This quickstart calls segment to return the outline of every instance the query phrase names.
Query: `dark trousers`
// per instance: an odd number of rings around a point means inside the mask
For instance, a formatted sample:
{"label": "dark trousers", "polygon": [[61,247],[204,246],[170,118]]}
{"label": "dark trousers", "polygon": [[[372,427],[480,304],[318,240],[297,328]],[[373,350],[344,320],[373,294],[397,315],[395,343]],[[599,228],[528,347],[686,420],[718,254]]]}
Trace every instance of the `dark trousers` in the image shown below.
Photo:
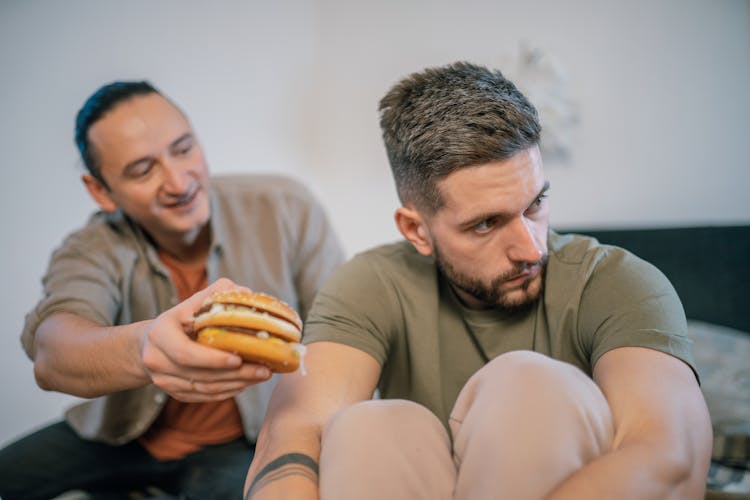
{"label": "dark trousers", "polygon": [[242,438],[224,444],[205,447],[181,460],[161,462],[155,459],[136,442],[115,446],[81,439],[66,423],[60,422],[41,429],[9,445],[0,451],[0,497],[4,500],[22,500],[49,499],[68,490],[84,490],[94,498],[108,499],[127,498],[130,490],[161,491],[168,494],[157,494],[152,498],[209,499],[241,499],[244,481],[255,447]]}

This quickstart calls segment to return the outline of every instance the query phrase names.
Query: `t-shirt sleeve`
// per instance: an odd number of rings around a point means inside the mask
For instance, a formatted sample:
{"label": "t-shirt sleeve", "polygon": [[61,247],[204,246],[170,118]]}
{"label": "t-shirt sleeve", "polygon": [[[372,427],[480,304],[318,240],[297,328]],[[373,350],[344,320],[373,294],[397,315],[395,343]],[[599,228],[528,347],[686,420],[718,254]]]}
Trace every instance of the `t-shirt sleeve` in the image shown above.
{"label": "t-shirt sleeve", "polygon": [[399,308],[393,289],[378,271],[377,261],[365,255],[355,257],[337,270],[316,296],[304,327],[303,343],[308,344],[320,341],[330,341],[345,344],[363,351],[374,357],[382,366],[387,359],[395,330],[399,322]]}
{"label": "t-shirt sleeve", "polygon": [[64,242],[51,256],[47,271],[42,280],[43,288],[43,296],[36,306],[26,315],[24,328],[21,337],[23,347],[29,358],[34,358],[33,344],[36,331],[41,322],[53,313],[66,312],[82,317],[102,326],[113,326],[121,301],[121,293],[117,281],[116,265],[114,259],[108,258],[105,252],[99,251],[103,242],[95,242],[88,233],[78,232],[69,236]]}
{"label": "t-shirt sleeve", "polygon": [[579,332],[586,332],[590,345],[592,367],[605,352],[620,347],[647,347],[670,354],[686,362],[697,374],[692,355],[692,343],[687,334],[687,324],[683,307],[675,290],[663,273],[649,263],[627,252],[612,248],[597,265],[583,292],[579,318]]}

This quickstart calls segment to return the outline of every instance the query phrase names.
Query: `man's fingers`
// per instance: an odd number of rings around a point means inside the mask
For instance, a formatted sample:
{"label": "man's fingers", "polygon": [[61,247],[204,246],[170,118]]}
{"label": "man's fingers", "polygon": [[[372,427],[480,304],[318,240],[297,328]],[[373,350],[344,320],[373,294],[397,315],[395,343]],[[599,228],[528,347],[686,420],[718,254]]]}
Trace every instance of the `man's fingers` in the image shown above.
{"label": "man's fingers", "polygon": [[[230,392],[240,392],[250,385],[254,385],[254,383],[248,383],[245,381],[223,382],[204,382],[192,380],[189,383],[189,391],[206,395],[218,395]],[[261,380],[256,380],[255,383],[263,382]]]}
{"label": "man's fingers", "polygon": [[220,278],[202,290],[197,292],[177,306],[192,318],[192,314],[199,309],[206,299],[215,293],[229,290],[242,288],[237,285],[232,281],[226,278]]}
{"label": "man's fingers", "polygon": [[[142,351],[144,365],[153,378],[157,375],[184,373],[184,369],[203,369],[216,370],[237,369],[243,366],[243,360],[237,355],[199,344],[190,338],[194,314],[211,294],[222,291],[243,289],[229,279],[221,278],[209,286],[159,316],[151,323],[144,336]],[[249,377],[248,382],[254,382],[259,378],[267,378],[263,372],[260,376]],[[241,377],[248,377],[249,373],[244,373]]]}
{"label": "man's fingers", "polygon": [[178,375],[161,374],[154,377],[154,383],[173,397],[182,401],[213,401],[225,399],[241,392],[247,387],[267,380],[271,374],[267,368],[251,365],[246,369],[223,373],[217,373],[213,371],[199,370]]}
{"label": "man's fingers", "polygon": [[241,367],[243,362],[242,358],[235,354],[210,347],[205,346],[185,337],[185,342],[180,342],[180,347],[175,347],[173,352],[165,352],[174,363],[182,367],[199,369],[203,368],[208,369],[232,369]]}
{"label": "man's fingers", "polygon": [[179,401],[189,403],[195,403],[214,402],[226,400],[234,397],[242,391],[231,391],[223,393],[213,394],[206,394],[189,391],[181,392],[177,392],[170,394],[173,398]]}
{"label": "man's fingers", "polygon": [[248,386],[268,380],[272,374],[268,368],[260,365],[246,364],[239,369],[231,370],[183,369],[176,373],[168,373],[164,372],[154,375],[153,382],[167,392],[187,392],[192,391],[206,393],[218,393],[235,390],[241,390]]}
{"label": "man's fingers", "polygon": [[192,378],[197,381],[206,382],[224,382],[240,380],[250,383],[267,380],[271,375],[270,369],[262,365],[250,363],[244,363],[236,369],[227,370],[197,369],[193,369],[183,372],[185,377]]}

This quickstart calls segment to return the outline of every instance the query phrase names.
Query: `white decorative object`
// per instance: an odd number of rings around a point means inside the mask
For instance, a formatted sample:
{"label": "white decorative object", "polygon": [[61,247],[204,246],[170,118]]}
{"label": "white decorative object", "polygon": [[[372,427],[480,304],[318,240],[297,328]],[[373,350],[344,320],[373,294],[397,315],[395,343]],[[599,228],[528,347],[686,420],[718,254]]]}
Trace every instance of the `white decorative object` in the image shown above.
{"label": "white decorative object", "polygon": [[516,57],[499,68],[522,91],[537,109],[542,127],[540,146],[545,163],[567,163],[572,156],[573,136],[579,120],[579,107],[570,95],[570,90],[566,76],[560,64],[547,54],[522,42]]}

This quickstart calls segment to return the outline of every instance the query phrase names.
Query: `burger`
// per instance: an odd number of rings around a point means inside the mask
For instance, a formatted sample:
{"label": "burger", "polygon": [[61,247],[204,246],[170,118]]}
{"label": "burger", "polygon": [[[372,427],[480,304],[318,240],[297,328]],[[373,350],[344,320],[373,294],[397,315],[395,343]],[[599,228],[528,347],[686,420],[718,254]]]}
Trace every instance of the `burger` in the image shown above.
{"label": "burger", "polygon": [[206,299],[202,306],[194,315],[193,329],[198,343],[237,354],[246,361],[265,365],[273,372],[293,372],[299,367],[304,348],[299,342],[301,338],[302,322],[297,312],[284,302],[267,294],[245,290],[218,292]]}

